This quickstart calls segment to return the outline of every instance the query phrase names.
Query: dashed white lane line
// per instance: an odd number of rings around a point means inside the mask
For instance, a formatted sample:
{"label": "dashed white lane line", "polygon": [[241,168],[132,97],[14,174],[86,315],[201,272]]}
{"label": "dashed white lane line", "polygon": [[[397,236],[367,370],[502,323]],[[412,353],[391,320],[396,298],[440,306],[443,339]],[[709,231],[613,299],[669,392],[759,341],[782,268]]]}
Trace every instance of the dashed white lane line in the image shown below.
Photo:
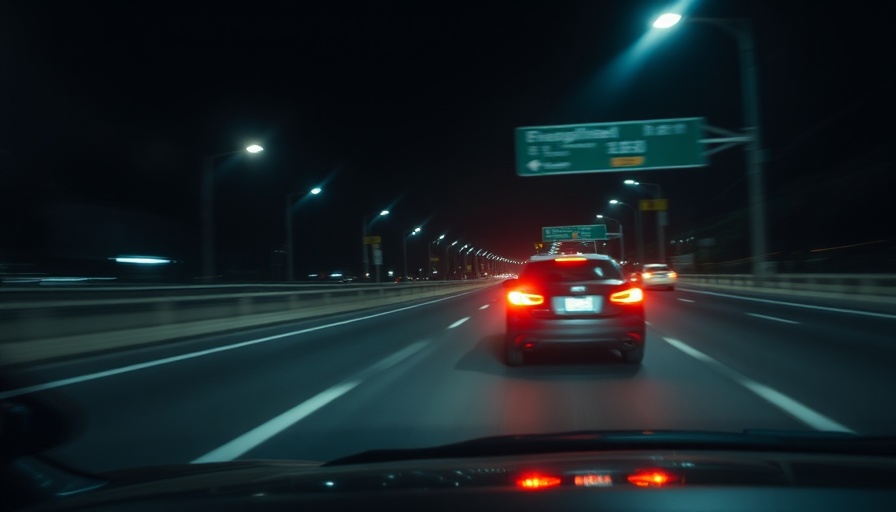
{"label": "dashed white lane line", "polygon": [[737,382],[768,402],[805,424],[817,430],[824,431],[834,431],[854,433],[853,430],[813,410],[799,402],[769,387],[759,383],[745,376],[703,353],[676,339],[663,337],[666,342],[685,353],[707,364],[726,376]]}
{"label": "dashed white lane line", "polygon": [[461,325],[467,321],[471,317],[465,317],[461,319],[460,319],[448,326],[448,329],[452,329],[457,327]]}
{"label": "dashed white lane line", "polygon": [[693,303],[696,301],[692,300],[683,298],[677,298],[678,301],[689,303]]}
{"label": "dashed white lane line", "polygon": [[474,290],[425,302],[378,313],[298,330],[271,336],[249,340],[233,344],[145,362],[94,373],[28,386],[3,392],[0,392],[0,400],[22,395],[65,386],[140,370],[190,359],[267,342],[288,337],[325,329],[362,321],[416,308],[448,300],[478,291]]}
{"label": "dashed white lane line", "polygon": [[356,375],[323,391],[246,433],[192,461],[192,463],[224,462],[233,460],[261,444],[360,385],[366,378],[383,371],[406,359],[426,346],[427,342],[418,342],[402,349]]}
{"label": "dashed white lane line", "polygon": [[799,324],[799,322],[791,320],[776,317],[765,315],[746,312],[745,314],[751,316],[758,318],[775,321],[783,323],[792,324]]}
{"label": "dashed white lane line", "polygon": [[478,309],[482,310],[487,309],[489,306],[489,304],[486,304],[482,306]]}

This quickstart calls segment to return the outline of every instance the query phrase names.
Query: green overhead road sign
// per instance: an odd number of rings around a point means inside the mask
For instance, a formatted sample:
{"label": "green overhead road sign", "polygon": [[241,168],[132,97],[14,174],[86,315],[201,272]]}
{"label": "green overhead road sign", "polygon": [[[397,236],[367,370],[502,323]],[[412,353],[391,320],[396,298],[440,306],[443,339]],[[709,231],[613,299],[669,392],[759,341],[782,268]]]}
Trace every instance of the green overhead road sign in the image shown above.
{"label": "green overhead road sign", "polygon": [[607,229],[605,224],[600,224],[596,225],[590,225],[568,226],[542,227],[542,238],[543,242],[582,241],[607,240]]}
{"label": "green overhead road sign", "polygon": [[704,121],[701,117],[671,119],[531,127],[521,127],[515,129],[516,153],[516,174],[522,176],[534,176],[579,173],[609,172],[707,166],[706,159],[701,141]]}

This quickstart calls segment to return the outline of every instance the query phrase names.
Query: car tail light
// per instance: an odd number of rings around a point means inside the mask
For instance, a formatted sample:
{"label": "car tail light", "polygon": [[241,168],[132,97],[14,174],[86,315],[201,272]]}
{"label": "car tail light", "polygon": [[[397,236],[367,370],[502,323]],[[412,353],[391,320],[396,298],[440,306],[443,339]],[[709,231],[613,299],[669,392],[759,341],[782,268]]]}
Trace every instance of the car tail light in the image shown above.
{"label": "car tail light", "polygon": [[661,487],[670,483],[674,483],[679,480],[677,476],[662,469],[647,469],[640,470],[628,476],[627,479],[630,483],[640,487]]}
{"label": "car tail light", "polygon": [[517,306],[531,306],[543,304],[544,300],[544,296],[537,294],[527,293],[515,290],[508,293],[507,298],[510,303]]}
{"label": "car tail light", "polygon": [[537,473],[528,473],[520,476],[516,481],[517,487],[528,490],[536,490],[549,488],[559,486],[561,483],[561,478],[557,476]]}
{"label": "car tail light", "polygon": [[646,272],[642,274],[642,278],[650,278],[654,275],[653,274],[649,272]]}
{"label": "car tail light", "polygon": [[610,301],[614,303],[629,304],[643,302],[643,291],[639,288],[636,287],[614,293],[610,297]]}
{"label": "car tail light", "polygon": [[560,257],[555,259],[556,262],[572,262],[585,261],[588,259],[584,257]]}
{"label": "car tail light", "polygon": [[677,277],[677,273],[673,271],[672,271],[670,272],[669,272],[668,276],[673,278]]}

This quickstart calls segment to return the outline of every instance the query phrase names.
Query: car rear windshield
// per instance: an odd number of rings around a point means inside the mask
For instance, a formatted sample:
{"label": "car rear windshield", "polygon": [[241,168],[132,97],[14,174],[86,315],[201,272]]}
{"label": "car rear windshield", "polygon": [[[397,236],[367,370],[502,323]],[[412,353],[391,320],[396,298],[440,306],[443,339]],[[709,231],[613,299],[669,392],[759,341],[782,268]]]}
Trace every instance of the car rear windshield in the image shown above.
{"label": "car rear windshield", "polygon": [[521,280],[529,279],[534,280],[556,282],[567,282],[597,280],[622,280],[622,270],[615,261],[607,260],[593,260],[589,259],[578,261],[559,261],[550,260],[538,262],[528,262],[520,276]]}
{"label": "car rear windshield", "polygon": [[648,265],[644,267],[645,271],[666,271],[670,270],[667,265]]}

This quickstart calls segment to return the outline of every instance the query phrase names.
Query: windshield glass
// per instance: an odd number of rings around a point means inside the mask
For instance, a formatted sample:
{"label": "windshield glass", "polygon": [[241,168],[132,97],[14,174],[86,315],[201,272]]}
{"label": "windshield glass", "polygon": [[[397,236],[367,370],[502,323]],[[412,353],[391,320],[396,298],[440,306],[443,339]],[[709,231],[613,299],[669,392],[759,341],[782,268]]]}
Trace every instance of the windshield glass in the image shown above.
{"label": "windshield glass", "polygon": [[[488,436],[602,430],[847,432],[863,436],[896,434],[896,231],[894,227],[894,32],[887,3],[857,2],[831,10],[809,0],[472,2],[81,2],[7,1],[0,5],[0,378],[0,400],[59,396],[78,434],[43,453],[87,473],[146,466],[270,459],[325,461],[368,450],[434,446]],[[557,286],[524,288],[526,278],[540,278]],[[547,262],[556,255],[581,256],[585,261]]]}
{"label": "windshield glass", "polygon": [[538,281],[547,280],[553,282],[568,282],[611,279],[617,280],[622,279],[621,270],[616,262],[611,260],[595,260],[583,259],[579,261],[552,261],[528,262],[520,275],[520,279]]}

